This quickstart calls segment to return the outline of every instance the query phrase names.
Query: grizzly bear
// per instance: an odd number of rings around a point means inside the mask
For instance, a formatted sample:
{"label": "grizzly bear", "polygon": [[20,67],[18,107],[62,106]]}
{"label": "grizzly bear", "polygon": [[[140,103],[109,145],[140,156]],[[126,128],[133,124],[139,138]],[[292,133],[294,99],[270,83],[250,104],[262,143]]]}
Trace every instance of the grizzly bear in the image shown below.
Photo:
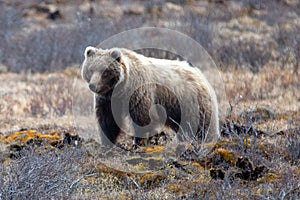
{"label": "grizzly bear", "polygon": [[116,143],[119,135],[123,133],[133,134],[136,143],[138,144],[141,138],[145,138],[159,133],[165,128],[171,128],[177,135],[176,139],[183,140],[196,140],[208,142],[215,141],[219,136],[218,105],[214,91],[200,70],[186,61],[170,60],[147,57],[130,50],[124,48],[100,49],[93,47],[87,47],[84,54],[85,59],[82,65],[82,77],[88,84],[89,89],[93,92],[95,97],[94,102],[95,111],[101,134],[102,143],[106,145],[111,145]]}

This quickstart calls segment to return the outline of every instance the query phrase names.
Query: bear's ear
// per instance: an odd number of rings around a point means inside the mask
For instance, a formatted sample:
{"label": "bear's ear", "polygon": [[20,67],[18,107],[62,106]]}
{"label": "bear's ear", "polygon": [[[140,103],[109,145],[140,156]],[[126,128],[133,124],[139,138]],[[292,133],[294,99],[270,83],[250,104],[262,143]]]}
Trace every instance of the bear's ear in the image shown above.
{"label": "bear's ear", "polygon": [[85,57],[89,57],[95,54],[95,53],[97,49],[93,47],[89,46],[85,49],[85,54],[84,52]]}
{"label": "bear's ear", "polygon": [[110,53],[112,58],[118,61],[119,63],[121,60],[121,51],[118,49],[113,49]]}

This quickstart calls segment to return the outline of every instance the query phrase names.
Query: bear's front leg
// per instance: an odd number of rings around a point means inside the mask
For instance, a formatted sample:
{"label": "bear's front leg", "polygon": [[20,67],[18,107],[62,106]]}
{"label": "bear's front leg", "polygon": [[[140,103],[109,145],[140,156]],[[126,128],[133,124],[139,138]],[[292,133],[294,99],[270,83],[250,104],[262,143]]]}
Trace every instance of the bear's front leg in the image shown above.
{"label": "bear's front leg", "polygon": [[96,105],[95,106],[96,116],[99,126],[100,127],[102,131],[101,136],[102,144],[106,146],[111,146],[116,143],[117,139],[120,134],[120,128],[116,122],[116,120],[121,120],[120,117],[122,115],[118,115],[114,116],[112,112],[111,105],[111,101],[112,100],[103,98],[104,97],[97,96],[95,100]]}

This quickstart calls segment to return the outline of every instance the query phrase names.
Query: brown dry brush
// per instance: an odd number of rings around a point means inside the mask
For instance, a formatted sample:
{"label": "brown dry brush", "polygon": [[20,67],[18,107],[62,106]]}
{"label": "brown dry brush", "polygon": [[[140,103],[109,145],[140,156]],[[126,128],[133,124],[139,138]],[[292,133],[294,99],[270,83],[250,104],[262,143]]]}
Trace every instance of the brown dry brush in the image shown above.
{"label": "brown dry brush", "polygon": [[85,158],[87,153],[82,149],[68,148],[60,150],[60,151],[41,148],[37,148],[33,146],[28,146],[19,152],[19,159],[12,160],[8,161],[9,164],[0,163],[0,174],[1,172],[0,180],[1,184],[0,191],[0,199],[35,199],[70,198],[77,189],[81,187],[87,187],[80,184],[81,179],[88,176],[89,172],[85,171],[84,167],[86,162]]}
{"label": "brown dry brush", "polygon": [[[171,180],[163,179],[158,182],[154,179],[146,184],[139,184],[141,177],[120,177],[120,174],[107,174],[95,169],[99,164],[86,150],[84,146],[72,147],[67,147],[60,149],[53,149],[49,146],[38,145],[30,142],[27,146],[23,147],[12,160],[7,160],[4,154],[1,154],[0,173],[0,196],[4,199],[18,199],[23,198],[38,199],[61,198],[80,198],[89,195],[85,191],[97,191],[99,195],[104,195],[109,192],[111,197],[119,198],[119,194],[126,193],[128,197],[143,199],[151,199],[155,192],[159,188],[167,188],[170,183],[182,185],[180,179],[190,175],[190,181],[197,181],[197,176],[191,174],[179,163],[170,164],[178,171],[179,177]],[[221,141],[227,138],[229,142],[220,146],[230,153],[228,160],[223,155],[216,153],[205,158],[211,162],[207,165],[212,179],[209,183],[194,183],[185,185],[188,189],[176,197],[186,199],[238,199],[242,198],[255,199],[278,199],[296,199],[299,195],[299,181],[297,169],[293,168],[299,161],[299,139],[297,134],[299,130],[294,130],[289,137],[285,138],[282,143],[286,144],[282,150],[280,145],[265,149],[261,147],[261,138],[267,137],[266,133],[257,129],[254,125],[254,117],[250,115],[243,115],[243,124],[231,119],[223,123]],[[194,161],[203,162],[195,157],[182,157],[182,161]],[[276,174],[277,178],[264,179],[269,173]],[[90,177],[98,181],[98,185],[85,180]],[[170,171],[166,168],[164,176],[169,176]]]}
{"label": "brown dry brush", "polygon": [[[91,16],[87,13],[81,12],[64,14],[73,18],[74,26],[64,26],[64,20],[57,22],[57,28],[47,27],[40,30],[28,32],[23,32],[24,21],[23,16],[25,11],[18,7],[11,7],[4,4],[1,8],[0,21],[1,19],[0,40],[1,45],[0,54],[0,62],[10,67],[9,71],[16,72],[25,71],[38,72],[55,71],[63,69],[75,63],[80,63],[83,59],[83,52],[85,47],[89,45],[97,46],[102,41],[119,32],[130,29],[139,27],[147,22],[151,25],[155,25],[157,22],[150,11],[138,16],[125,13],[123,17],[119,20],[113,20],[101,15],[101,13],[96,13]],[[214,38],[221,37],[223,32],[213,29],[213,25],[221,21],[228,21],[236,15],[233,10],[228,10],[225,4],[216,4],[217,11],[213,11],[206,16],[200,16],[194,13],[190,13],[184,17],[179,16],[175,13],[164,13],[160,18],[170,22],[169,25],[161,25],[167,28],[171,28],[182,32],[190,36],[202,45],[206,49],[221,68],[225,69],[229,66],[242,67],[247,68],[256,73],[271,60],[278,60],[283,67],[287,61],[294,63],[295,69],[299,66],[299,35],[297,27],[288,30],[284,29],[284,23],[275,21],[273,16],[283,12],[287,9],[286,5],[281,2],[275,5],[270,1],[267,3],[261,3],[260,9],[269,10],[273,12],[267,12],[265,19],[250,13],[248,13],[251,17],[266,21],[267,23],[276,25],[279,27],[274,36],[276,44],[269,43],[263,44],[259,41],[252,40],[238,41],[231,41],[225,38],[222,44],[218,44],[214,43]],[[244,0],[242,7],[252,9],[256,8],[258,3],[250,3]],[[268,51],[264,49],[274,49],[280,53],[280,58],[275,57]],[[145,7],[156,7],[160,8],[164,3],[154,3]],[[281,21],[287,21],[286,16],[282,16]],[[293,9],[297,12],[297,8]]]}
{"label": "brown dry brush", "polygon": [[[261,144],[262,138],[270,136],[266,133],[257,129],[255,125],[257,118],[251,115],[244,115],[241,123],[234,120],[230,117],[222,125],[222,139],[229,139],[229,144],[222,146],[237,156],[237,160],[233,164],[225,160],[219,155],[213,157],[209,167],[218,169],[212,171],[213,180],[209,183],[194,183],[189,190],[177,198],[190,199],[239,199],[243,198],[254,199],[296,199],[300,196],[299,165],[300,155],[299,128],[288,131],[283,131],[284,136],[275,144],[266,144],[262,149]],[[170,183],[167,179],[162,181],[157,185],[149,187],[145,185],[134,184],[139,180],[132,179],[126,182],[117,182],[105,188],[83,181],[87,177],[92,176],[106,181],[86,165],[98,161],[89,160],[89,153],[82,147],[50,150],[32,145],[20,150],[17,158],[8,160],[5,154],[0,154],[0,199],[24,199],[75,198],[85,195],[84,190],[92,189],[103,195],[112,192],[111,196],[118,198],[120,191],[127,190],[127,194],[132,198],[145,199],[154,198],[153,193],[158,188],[164,188]],[[50,28],[26,34],[18,33],[22,25],[22,11],[14,7],[1,6],[0,19],[1,23],[0,34],[0,62],[10,66],[10,71],[18,72],[23,71],[42,72],[59,70],[67,66],[81,61],[84,48],[89,45],[97,46],[97,43],[122,30],[132,28],[134,23],[143,24],[145,18],[138,19],[133,16],[129,16],[123,21],[111,22],[106,19],[102,21],[88,20],[84,13],[79,13],[76,28],[63,27],[55,28]],[[213,33],[209,23],[214,20],[219,20],[220,16],[216,14],[206,18],[199,18],[195,16],[179,18],[186,26],[177,28],[190,35],[206,47],[218,64],[224,69],[228,66],[244,66],[255,73],[259,72],[264,65],[274,58],[269,52],[263,51],[254,41],[242,42],[229,42],[230,45],[213,44],[212,40],[218,33]],[[297,74],[299,69],[299,34],[295,29],[287,30],[279,28],[275,39],[278,45],[266,44],[266,48],[271,47],[277,48],[282,54],[281,64],[282,68],[288,63],[293,62]],[[70,98],[52,101],[51,96],[45,97],[34,94],[38,97],[31,103],[31,115],[39,115],[45,112],[40,102],[46,103],[57,116],[65,115],[68,109],[71,109]],[[275,12],[268,12],[265,20],[270,24],[275,23],[273,15],[278,15],[284,8],[280,1],[281,7],[276,7]],[[49,91],[60,98],[67,95],[61,90],[55,91],[45,86],[45,90]],[[264,180],[268,172],[276,173],[279,178],[272,181]],[[246,6],[256,7],[258,3],[247,1],[242,1]],[[188,152],[196,156],[184,157],[183,160],[197,159],[197,152]],[[184,166],[173,164],[175,168],[184,172]],[[226,16],[223,20],[228,20],[233,16]],[[176,180],[175,184],[182,184],[181,180]],[[264,9],[271,9],[275,4],[271,3],[270,7]],[[289,58],[296,55],[294,59]],[[194,143],[199,141],[190,141]]]}

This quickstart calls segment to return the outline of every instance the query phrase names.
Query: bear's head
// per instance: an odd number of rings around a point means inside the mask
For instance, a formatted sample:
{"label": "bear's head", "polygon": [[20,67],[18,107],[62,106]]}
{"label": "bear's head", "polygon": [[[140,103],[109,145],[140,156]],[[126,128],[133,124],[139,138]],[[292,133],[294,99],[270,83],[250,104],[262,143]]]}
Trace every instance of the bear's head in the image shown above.
{"label": "bear's head", "polygon": [[83,62],[81,74],[83,79],[89,84],[89,89],[93,92],[101,96],[107,96],[111,95],[113,90],[115,86],[124,81],[124,76],[126,72],[126,67],[122,58],[122,54],[120,49],[115,48],[107,50],[99,49],[92,47],[87,47],[84,54],[85,58],[84,62]]}

